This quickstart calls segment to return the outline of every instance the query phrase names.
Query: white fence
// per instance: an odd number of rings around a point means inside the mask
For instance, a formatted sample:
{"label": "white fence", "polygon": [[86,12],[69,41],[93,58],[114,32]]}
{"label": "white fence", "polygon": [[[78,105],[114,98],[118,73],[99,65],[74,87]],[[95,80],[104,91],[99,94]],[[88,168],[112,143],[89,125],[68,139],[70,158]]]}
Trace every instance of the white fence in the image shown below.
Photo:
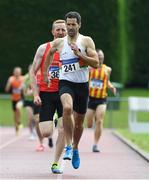
{"label": "white fence", "polygon": [[149,123],[147,122],[138,122],[137,113],[139,111],[148,111],[149,113],[149,98],[143,97],[129,97],[128,100],[128,108],[129,106],[128,119],[129,127],[130,131],[134,132],[143,133],[143,132],[145,133],[149,133]]}

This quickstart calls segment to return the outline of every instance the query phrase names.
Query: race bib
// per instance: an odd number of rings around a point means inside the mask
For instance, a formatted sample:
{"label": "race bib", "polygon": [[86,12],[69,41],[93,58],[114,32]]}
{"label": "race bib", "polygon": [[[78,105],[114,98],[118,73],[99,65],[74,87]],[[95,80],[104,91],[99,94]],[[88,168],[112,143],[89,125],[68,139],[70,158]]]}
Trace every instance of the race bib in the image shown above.
{"label": "race bib", "polygon": [[12,93],[17,94],[21,94],[21,89],[17,88],[13,88],[12,91]]}
{"label": "race bib", "polygon": [[103,81],[102,80],[92,79],[90,82],[90,87],[95,88],[97,88],[102,89],[103,85]]}
{"label": "race bib", "polygon": [[80,67],[78,62],[73,63],[67,64],[62,65],[62,71],[63,75],[64,73],[68,73],[73,72],[77,70],[80,70]]}
{"label": "race bib", "polygon": [[52,65],[49,69],[49,77],[47,78],[52,79],[59,79],[59,67],[53,66]]}

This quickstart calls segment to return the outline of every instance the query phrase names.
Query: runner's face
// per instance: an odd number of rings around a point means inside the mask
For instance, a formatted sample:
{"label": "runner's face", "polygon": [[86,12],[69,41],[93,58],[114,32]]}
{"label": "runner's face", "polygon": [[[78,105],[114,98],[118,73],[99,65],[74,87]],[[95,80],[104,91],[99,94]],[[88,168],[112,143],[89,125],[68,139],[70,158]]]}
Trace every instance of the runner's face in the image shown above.
{"label": "runner's face", "polygon": [[19,68],[15,68],[13,72],[14,76],[18,77],[19,76],[21,75],[21,69]]}
{"label": "runner's face", "polygon": [[67,32],[70,37],[74,37],[76,34],[77,36],[77,34],[79,31],[80,26],[77,22],[77,19],[75,18],[67,18],[66,21]]}
{"label": "runner's face", "polygon": [[66,36],[67,30],[66,32],[66,27],[65,23],[58,23],[54,25],[54,30],[53,28],[52,32],[55,40],[57,38],[61,38],[65,36]]}

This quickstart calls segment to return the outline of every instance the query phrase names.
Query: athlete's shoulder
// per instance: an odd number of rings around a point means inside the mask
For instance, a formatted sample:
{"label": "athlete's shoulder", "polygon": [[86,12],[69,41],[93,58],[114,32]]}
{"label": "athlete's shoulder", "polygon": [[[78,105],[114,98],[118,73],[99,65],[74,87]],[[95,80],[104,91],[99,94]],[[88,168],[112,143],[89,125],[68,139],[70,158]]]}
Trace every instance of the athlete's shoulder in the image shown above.
{"label": "athlete's shoulder", "polygon": [[105,65],[108,71],[111,72],[112,70],[113,69],[109,66]]}
{"label": "athlete's shoulder", "polygon": [[108,75],[110,75],[110,74],[112,70],[112,68],[111,67],[106,65],[106,64],[101,65],[106,68],[105,69]]}
{"label": "athlete's shoulder", "polygon": [[80,37],[82,44],[86,45],[84,46],[89,46],[94,47],[95,46],[93,40],[90,36],[87,36],[80,34]]}
{"label": "athlete's shoulder", "polygon": [[80,38],[84,39],[85,40],[91,40],[93,39],[89,36],[81,34],[79,34]]}
{"label": "athlete's shoulder", "polygon": [[9,77],[9,82],[11,82],[15,80],[15,75],[14,77],[13,75]]}
{"label": "athlete's shoulder", "polygon": [[39,46],[36,52],[36,56],[34,57],[42,57],[42,56],[44,53],[48,44],[49,43],[51,42],[48,42],[40,45]]}
{"label": "athlete's shoulder", "polygon": [[39,45],[38,50],[45,50],[48,44],[50,45],[50,42],[46,42],[46,43]]}

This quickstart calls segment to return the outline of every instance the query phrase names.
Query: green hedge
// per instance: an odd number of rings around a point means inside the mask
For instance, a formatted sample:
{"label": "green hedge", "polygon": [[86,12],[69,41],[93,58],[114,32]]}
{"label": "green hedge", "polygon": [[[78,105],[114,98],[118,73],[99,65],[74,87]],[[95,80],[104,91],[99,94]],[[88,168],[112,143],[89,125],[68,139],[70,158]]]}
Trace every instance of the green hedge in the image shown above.
{"label": "green hedge", "polygon": [[132,78],[130,82],[128,83],[138,86],[147,86],[147,85],[149,82],[149,37],[148,33],[149,31],[149,19],[148,21],[149,13],[149,1],[147,0],[140,0],[142,1],[136,0],[131,0],[130,19],[130,24],[132,24],[131,31],[129,36],[132,36],[133,48],[131,49],[132,51],[132,59],[131,63],[132,71]]}
{"label": "green hedge", "polygon": [[149,36],[147,36],[148,28],[147,16],[149,12],[148,8],[149,8],[147,0],[138,1],[136,0],[107,0],[101,1],[97,0],[91,1],[81,0],[77,0],[73,2],[66,0],[60,1],[58,2],[54,0],[0,0],[0,13],[1,11],[0,19],[1,25],[0,32],[1,36],[0,47],[0,55],[1,64],[0,68],[1,76],[0,91],[3,91],[7,79],[11,74],[14,66],[21,66],[23,69],[23,73],[26,73],[28,65],[32,61],[37,48],[40,44],[52,40],[52,36],[50,32],[52,21],[59,18],[64,18],[65,13],[72,10],[80,12],[82,19],[82,24],[81,33],[91,36],[95,42],[96,47],[103,49],[105,56],[105,63],[112,67],[112,71],[111,80],[126,84],[136,84],[145,86],[148,80],[148,74],[149,72],[147,64],[149,56],[147,52],[149,44],[148,42]]}

